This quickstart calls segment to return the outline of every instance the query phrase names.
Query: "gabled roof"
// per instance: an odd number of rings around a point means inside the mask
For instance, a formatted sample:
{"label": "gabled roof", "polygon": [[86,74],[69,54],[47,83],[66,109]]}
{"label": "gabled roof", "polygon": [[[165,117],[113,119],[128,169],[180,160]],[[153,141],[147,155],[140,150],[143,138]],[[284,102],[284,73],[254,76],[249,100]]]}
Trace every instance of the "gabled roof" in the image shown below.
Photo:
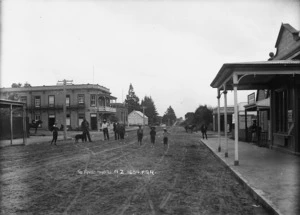
{"label": "gabled roof", "polygon": [[298,38],[299,40],[299,31],[298,31],[292,27],[292,26],[288,24],[284,24],[282,23],[277,39],[275,46],[277,48],[282,36],[282,34],[285,29],[292,33],[294,37],[294,38]]}

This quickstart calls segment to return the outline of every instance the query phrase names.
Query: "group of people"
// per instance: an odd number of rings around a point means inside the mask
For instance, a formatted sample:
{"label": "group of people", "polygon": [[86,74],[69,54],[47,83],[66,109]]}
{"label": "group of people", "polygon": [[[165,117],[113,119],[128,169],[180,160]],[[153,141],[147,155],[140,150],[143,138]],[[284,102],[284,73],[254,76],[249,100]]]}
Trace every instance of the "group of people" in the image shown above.
{"label": "group of people", "polygon": [[119,138],[122,142],[124,140],[125,134],[125,125],[123,124],[121,124],[117,122],[116,122],[114,123],[113,124],[113,128],[115,140],[119,140]]}
{"label": "group of people", "polygon": [[[153,127],[151,127],[150,134],[150,138],[152,146],[150,147],[154,147],[155,142],[156,138],[156,129],[153,125]],[[168,129],[164,128],[163,135],[163,141],[164,147],[165,149],[168,145],[168,139],[170,135],[170,133],[166,130]],[[143,134],[143,130],[141,125],[140,125],[137,131],[138,144],[141,146],[142,144]]]}
{"label": "group of people", "polygon": [[[119,140],[124,141],[125,133],[125,125],[117,122],[116,122],[114,123],[113,124],[113,128],[115,140]],[[82,138],[83,142],[86,142],[88,139],[90,143],[91,141],[92,143],[91,137],[89,131],[89,122],[84,118],[81,124],[82,133],[83,137]],[[104,139],[105,140],[109,140],[109,133],[108,128],[109,126],[107,121],[105,120],[104,119],[101,128],[103,133]],[[59,128],[55,125],[57,124],[55,123],[52,128],[53,138],[51,142],[51,146],[54,143],[55,146],[56,144]],[[138,143],[140,146],[142,145],[143,135],[144,134],[142,126],[140,125],[137,131],[137,135]],[[156,128],[153,126],[150,131],[150,137],[152,145],[152,147],[154,147],[156,136]],[[167,130],[168,129],[164,128],[163,135],[163,142],[165,147],[168,146],[168,138],[170,134]]]}

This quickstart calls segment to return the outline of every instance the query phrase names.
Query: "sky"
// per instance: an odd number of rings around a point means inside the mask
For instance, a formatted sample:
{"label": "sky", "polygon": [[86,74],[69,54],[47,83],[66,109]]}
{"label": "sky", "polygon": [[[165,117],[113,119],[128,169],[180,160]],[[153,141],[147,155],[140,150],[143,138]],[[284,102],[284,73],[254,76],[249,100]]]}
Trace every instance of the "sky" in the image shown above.
{"label": "sky", "polygon": [[[177,117],[183,117],[188,112],[194,112],[200,105],[217,106],[217,90],[209,86],[224,63],[259,61],[268,60],[270,51],[276,53],[275,44],[282,23],[288,23],[296,29],[300,31],[300,1],[292,0],[239,0],[197,0],[149,1],[135,0],[114,1],[78,0],[55,0],[51,1],[41,0],[3,0],[1,7],[1,42],[0,87],[10,87],[12,83],[29,83],[33,86],[54,85],[60,80],[66,79],[73,80],[73,84],[98,84],[109,88],[112,95],[118,98],[116,102],[123,102],[128,93],[130,82],[141,101],[146,96],[151,96],[159,114],[163,115],[170,105],[173,108]],[[238,102],[246,102],[249,91],[238,91]],[[228,105],[233,105],[233,92],[228,92]],[[225,105],[222,98],[221,106]]]}

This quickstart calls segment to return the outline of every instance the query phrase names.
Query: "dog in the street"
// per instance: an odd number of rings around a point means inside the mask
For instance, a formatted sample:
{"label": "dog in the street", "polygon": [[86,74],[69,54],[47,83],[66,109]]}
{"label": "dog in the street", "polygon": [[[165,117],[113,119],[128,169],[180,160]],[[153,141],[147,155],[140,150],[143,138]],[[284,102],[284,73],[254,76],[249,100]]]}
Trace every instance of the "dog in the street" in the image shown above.
{"label": "dog in the street", "polygon": [[79,139],[81,139],[83,143],[85,139],[84,136],[84,134],[78,134],[76,135],[75,136],[75,143],[77,143]]}

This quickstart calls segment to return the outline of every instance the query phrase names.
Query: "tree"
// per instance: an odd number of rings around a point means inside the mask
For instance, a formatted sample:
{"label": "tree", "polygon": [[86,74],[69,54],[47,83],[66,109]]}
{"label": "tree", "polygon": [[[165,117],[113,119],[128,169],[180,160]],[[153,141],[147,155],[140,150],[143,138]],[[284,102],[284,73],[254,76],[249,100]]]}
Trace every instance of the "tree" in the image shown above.
{"label": "tree", "polygon": [[27,82],[26,81],[22,87],[22,84],[20,83],[14,83],[10,86],[13,88],[29,87],[32,87],[30,86],[32,85]]}
{"label": "tree", "polygon": [[175,124],[175,122],[177,118],[173,109],[170,105],[169,107],[163,116],[162,120],[163,122],[164,123],[168,125],[172,125],[174,122]]}
{"label": "tree", "polygon": [[130,84],[128,94],[126,97],[125,103],[128,109],[128,113],[130,113],[134,110],[141,111],[141,108],[139,103],[139,99],[135,94],[132,84]]}
{"label": "tree", "polygon": [[149,124],[153,124],[156,123],[157,118],[158,114],[154,103],[151,97],[144,96],[146,97],[143,98],[145,99],[141,101],[141,106],[143,107],[144,105],[145,109],[144,112],[145,114],[148,118],[148,122]]}
{"label": "tree", "polygon": [[192,124],[194,122],[195,114],[194,112],[189,112],[185,114],[185,120],[184,124],[187,125]]}
{"label": "tree", "polygon": [[206,124],[207,125],[211,123],[212,123],[213,119],[213,110],[210,106],[208,109],[207,105],[201,105],[196,109],[194,117],[194,123],[198,125]]}
{"label": "tree", "polygon": [[25,87],[31,87],[31,84],[27,83],[29,82],[24,82],[26,83],[22,86]]}
{"label": "tree", "polygon": [[13,88],[18,88],[22,87],[22,84],[20,83],[14,83],[10,86]]}

